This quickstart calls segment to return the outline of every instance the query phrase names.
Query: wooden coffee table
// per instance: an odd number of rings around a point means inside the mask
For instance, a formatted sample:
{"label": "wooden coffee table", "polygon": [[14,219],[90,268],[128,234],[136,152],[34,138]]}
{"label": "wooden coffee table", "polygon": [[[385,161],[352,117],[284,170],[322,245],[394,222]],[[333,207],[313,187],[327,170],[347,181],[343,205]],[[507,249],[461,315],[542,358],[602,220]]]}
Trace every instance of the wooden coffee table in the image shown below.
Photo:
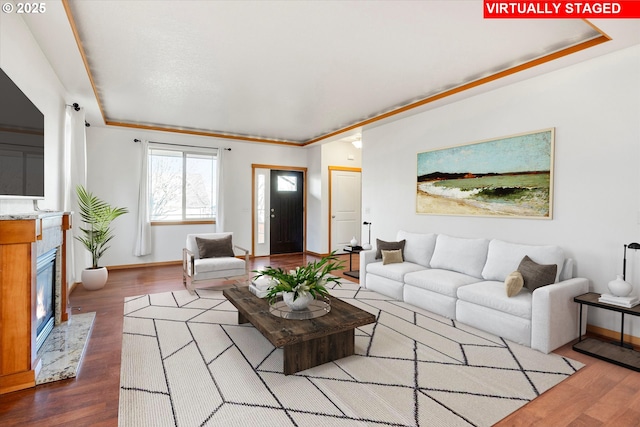
{"label": "wooden coffee table", "polygon": [[286,376],[316,366],[354,354],[355,344],[354,328],[375,322],[375,316],[334,297],[329,297],[331,304],[331,311],[323,316],[306,320],[285,319],[271,314],[267,300],[259,298],[252,294],[246,286],[224,290],[223,294],[238,310],[238,324],[249,322],[257,329],[276,347],[282,347],[284,351],[283,362],[283,371]]}

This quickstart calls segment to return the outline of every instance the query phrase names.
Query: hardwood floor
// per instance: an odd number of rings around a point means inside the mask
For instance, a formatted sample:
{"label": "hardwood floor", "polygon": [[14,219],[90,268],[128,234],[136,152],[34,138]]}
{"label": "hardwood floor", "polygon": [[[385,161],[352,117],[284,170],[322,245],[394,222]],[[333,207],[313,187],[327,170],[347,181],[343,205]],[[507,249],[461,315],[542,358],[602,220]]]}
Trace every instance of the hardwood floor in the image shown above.
{"label": "hardwood floor", "polygon": [[[85,291],[79,285],[70,296],[71,313],[96,312],[96,319],[78,377],[0,396],[0,426],[117,426],[123,309],[123,297],[183,289],[180,266],[173,265],[110,271],[108,283],[104,289],[97,291]],[[557,349],[556,353],[581,361],[588,366],[500,422],[497,426],[640,426],[640,373],[629,370],[573,351],[570,344]],[[252,270],[267,265],[292,268],[316,257],[301,255],[290,255],[253,259]],[[353,262],[357,266],[357,256]],[[348,255],[345,263],[348,267]]]}

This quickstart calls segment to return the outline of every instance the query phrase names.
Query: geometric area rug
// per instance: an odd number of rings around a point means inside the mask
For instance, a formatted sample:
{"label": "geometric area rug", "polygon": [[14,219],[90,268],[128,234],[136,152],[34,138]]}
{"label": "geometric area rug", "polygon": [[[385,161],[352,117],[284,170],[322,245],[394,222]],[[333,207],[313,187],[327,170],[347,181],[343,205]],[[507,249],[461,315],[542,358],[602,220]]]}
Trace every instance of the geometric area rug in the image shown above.
{"label": "geometric area rug", "polygon": [[125,298],[119,409],[119,426],[490,426],[524,405],[577,371],[583,364],[558,355],[539,352],[362,288],[345,280],[341,286],[330,290],[331,294],[375,315],[377,322],[356,329],[356,354],[288,376],[282,375],[282,349],[275,348],[249,323],[239,325],[235,307],[227,301],[219,290],[198,289],[193,296],[187,290]]}

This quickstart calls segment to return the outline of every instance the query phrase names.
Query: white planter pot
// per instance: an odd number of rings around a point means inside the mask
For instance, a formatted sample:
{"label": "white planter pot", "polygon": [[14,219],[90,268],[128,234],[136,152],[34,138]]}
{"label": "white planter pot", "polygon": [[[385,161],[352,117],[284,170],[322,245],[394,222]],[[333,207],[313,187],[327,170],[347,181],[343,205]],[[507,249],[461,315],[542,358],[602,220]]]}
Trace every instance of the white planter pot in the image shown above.
{"label": "white planter pot", "polygon": [[309,292],[304,295],[299,295],[295,300],[293,299],[295,294],[294,292],[282,292],[283,300],[288,307],[295,311],[306,309],[309,304],[315,298]]}
{"label": "white planter pot", "polygon": [[105,266],[100,268],[94,269],[89,268],[82,271],[81,278],[83,287],[88,290],[97,290],[103,288],[107,281],[108,277],[108,272]]}

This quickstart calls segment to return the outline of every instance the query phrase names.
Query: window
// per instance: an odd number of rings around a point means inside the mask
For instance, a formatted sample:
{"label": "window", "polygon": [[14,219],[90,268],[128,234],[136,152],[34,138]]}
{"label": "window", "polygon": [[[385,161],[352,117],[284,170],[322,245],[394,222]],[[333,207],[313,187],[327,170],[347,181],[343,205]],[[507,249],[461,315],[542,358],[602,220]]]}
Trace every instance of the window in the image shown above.
{"label": "window", "polygon": [[216,150],[199,149],[195,148],[183,149],[170,149],[149,147],[149,203],[150,221],[155,222],[166,222],[208,220],[215,220],[215,216],[217,200],[216,187],[216,174],[217,165]]}
{"label": "window", "polygon": [[258,235],[258,244],[264,244],[266,240],[266,178],[265,174],[261,173],[258,175],[257,186],[257,213]]}
{"label": "window", "polygon": [[297,176],[277,176],[277,190],[280,192],[297,192]]}

